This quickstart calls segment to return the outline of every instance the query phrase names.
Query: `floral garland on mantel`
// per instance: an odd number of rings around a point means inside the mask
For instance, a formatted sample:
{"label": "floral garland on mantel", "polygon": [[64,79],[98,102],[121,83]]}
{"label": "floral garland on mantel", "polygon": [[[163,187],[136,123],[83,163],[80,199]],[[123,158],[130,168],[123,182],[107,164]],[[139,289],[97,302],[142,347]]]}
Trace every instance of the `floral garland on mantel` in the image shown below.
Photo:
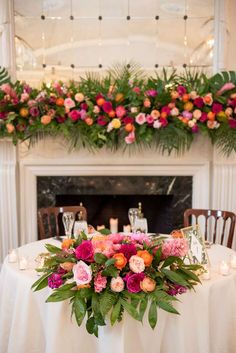
{"label": "floral garland on mantel", "polygon": [[134,65],[130,67],[118,65],[112,69],[103,78],[96,74],[89,73],[78,82],[72,82],[67,85],[61,82],[55,82],[50,85],[43,84],[41,89],[31,88],[28,84],[19,82],[11,82],[5,69],[0,70],[0,137],[12,137],[13,143],[28,139],[32,142],[46,135],[61,135],[69,142],[70,148],[78,148],[83,147],[93,150],[99,149],[105,146],[113,150],[121,147],[125,148],[132,145],[140,147],[150,147],[154,145],[162,152],[175,150],[179,152],[183,152],[190,147],[195,135],[200,133],[206,135],[223,153],[227,155],[236,150],[236,73],[231,71],[219,73],[208,79],[204,73],[186,71],[181,76],[173,72],[169,75],[163,70],[163,76],[147,77]]}

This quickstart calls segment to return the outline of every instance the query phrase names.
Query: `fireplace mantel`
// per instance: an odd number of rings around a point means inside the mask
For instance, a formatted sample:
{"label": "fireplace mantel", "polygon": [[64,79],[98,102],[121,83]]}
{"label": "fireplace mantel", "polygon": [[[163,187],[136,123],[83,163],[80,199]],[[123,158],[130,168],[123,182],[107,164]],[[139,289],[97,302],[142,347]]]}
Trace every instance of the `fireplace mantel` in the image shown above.
{"label": "fireplace mantel", "polygon": [[162,155],[157,151],[153,149],[142,151],[125,152],[120,151],[114,152],[103,150],[93,153],[84,150],[68,152],[66,148],[60,140],[47,138],[28,148],[27,143],[21,144],[19,147],[18,154],[20,170],[20,187],[21,191],[20,206],[20,215],[21,241],[24,243],[32,241],[37,239],[37,199],[36,180],[37,176],[54,176],[115,175],[135,175],[158,176],[193,176],[193,190],[192,201],[193,207],[209,208],[210,204],[210,196],[211,192],[209,183],[211,175],[211,166],[213,151],[211,144],[206,144],[200,139],[193,144],[190,151],[181,156],[173,155]]}

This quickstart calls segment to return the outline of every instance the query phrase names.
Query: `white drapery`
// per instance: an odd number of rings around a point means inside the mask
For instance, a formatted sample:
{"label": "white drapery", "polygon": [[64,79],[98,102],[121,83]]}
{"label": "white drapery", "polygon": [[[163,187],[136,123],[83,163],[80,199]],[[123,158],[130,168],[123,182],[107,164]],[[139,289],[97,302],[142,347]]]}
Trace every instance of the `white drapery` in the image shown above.
{"label": "white drapery", "polygon": [[17,194],[18,196],[17,187],[17,152],[16,148],[12,143],[12,141],[4,139],[6,140],[0,140],[0,264],[2,263],[4,258],[7,254],[9,250],[18,246],[18,224],[17,201]]}

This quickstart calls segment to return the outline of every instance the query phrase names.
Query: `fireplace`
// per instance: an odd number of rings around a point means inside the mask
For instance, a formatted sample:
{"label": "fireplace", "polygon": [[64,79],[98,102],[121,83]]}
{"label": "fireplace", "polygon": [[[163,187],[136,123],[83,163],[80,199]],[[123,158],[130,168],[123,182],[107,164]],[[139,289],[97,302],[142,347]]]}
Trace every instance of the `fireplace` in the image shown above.
{"label": "fireplace", "polygon": [[149,231],[157,233],[169,233],[171,230],[182,227],[183,215],[184,210],[191,207],[192,203],[192,176],[106,176],[43,176],[37,177],[37,200],[38,208],[43,207],[55,206],[78,205],[82,202],[86,208],[88,213],[88,223],[93,225],[96,229],[96,225],[104,225],[109,229],[109,218],[118,218],[119,231],[123,231],[123,226],[129,224],[128,215],[128,209],[134,207],[138,207],[138,203],[142,202],[142,209],[146,218],[147,218]]}

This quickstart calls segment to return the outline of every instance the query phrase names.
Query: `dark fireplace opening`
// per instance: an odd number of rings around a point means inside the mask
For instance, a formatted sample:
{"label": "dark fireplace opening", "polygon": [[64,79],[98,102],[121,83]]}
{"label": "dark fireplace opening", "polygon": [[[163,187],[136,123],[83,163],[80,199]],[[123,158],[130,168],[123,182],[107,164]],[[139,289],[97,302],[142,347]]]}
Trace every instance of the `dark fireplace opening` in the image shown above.
{"label": "dark fireplace opening", "polygon": [[128,209],[134,207],[138,207],[138,203],[141,202],[144,215],[147,219],[149,232],[168,233],[172,230],[183,227],[183,214],[185,209],[192,207],[192,176],[106,176],[102,176],[37,176],[37,208],[46,207],[73,205],[80,205],[81,201],[86,208],[88,216],[88,223],[94,226],[101,225],[109,226],[109,218],[118,218],[119,231],[123,231],[123,225],[129,224],[128,217]]}
{"label": "dark fireplace opening", "polygon": [[129,208],[137,208],[140,201],[141,203],[144,216],[147,220],[149,232],[160,233],[170,233],[173,229],[173,216],[172,207],[173,195],[70,195],[67,194],[63,195],[56,195],[56,206],[78,205],[81,201],[88,211],[88,224],[94,225],[95,229],[97,225],[103,225],[107,228],[109,228],[110,224],[109,222],[110,218],[118,218],[118,231],[123,232],[123,226],[129,224],[128,213]]}

